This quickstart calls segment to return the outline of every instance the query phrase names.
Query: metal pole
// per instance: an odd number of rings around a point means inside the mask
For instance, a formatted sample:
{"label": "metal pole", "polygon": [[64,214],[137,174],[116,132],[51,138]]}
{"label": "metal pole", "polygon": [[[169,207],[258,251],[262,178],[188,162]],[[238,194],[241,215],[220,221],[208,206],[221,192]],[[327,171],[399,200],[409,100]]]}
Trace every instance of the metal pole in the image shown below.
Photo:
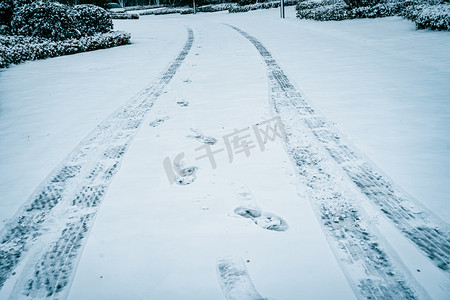
{"label": "metal pole", "polygon": [[285,13],[284,0],[281,0],[280,11],[280,16],[281,18],[285,18]]}
{"label": "metal pole", "polygon": [[195,0],[193,0],[193,13],[196,14],[196,7]]}

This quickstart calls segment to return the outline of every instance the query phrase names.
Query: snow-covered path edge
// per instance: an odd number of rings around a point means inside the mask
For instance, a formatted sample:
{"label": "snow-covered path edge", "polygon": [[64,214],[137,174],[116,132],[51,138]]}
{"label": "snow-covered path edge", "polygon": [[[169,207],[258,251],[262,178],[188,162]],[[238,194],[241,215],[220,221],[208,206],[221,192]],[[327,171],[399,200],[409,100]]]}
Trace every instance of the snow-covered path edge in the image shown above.
{"label": "snow-covered path edge", "polygon": [[[0,233],[0,294],[23,295],[35,298],[43,298],[67,295],[69,286],[84,242],[100,204],[112,179],[119,169],[121,161],[130,144],[154,102],[162,93],[164,88],[171,80],[191,49],[194,39],[193,31],[187,27],[188,37],[182,50],[170,65],[159,77],[140,93],[129,101],[94,129],[63,161],[40,185],[14,217],[6,225]],[[17,268],[21,269],[20,275],[12,280],[11,276]]]}
{"label": "snow-covered path edge", "polygon": [[395,254],[387,251],[390,247],[375,227],[369,223],[359,202],[366,197],[379,209],[384,213],[386,218],[430,260],[440,271],[448,272],[450,242],[448,225],[432,213],[421,207],[398,188],[387,178],[380,176],[372,165],[342,141],[338,132],[324,120],[305,100],[292,84],[266,48],[254,37],[236,27],[226,24],[236,30],[253,44],[261,55],[267,67],[271,103],[275,114],[280,116],[286,128],[287,136],[286,150],[296,168],[300,179],[308,188],[308,193],[317,215],[327,234],[330,245],[333,249],[357,295],[363,298],[379,298],[400,297],[406,299],[427,298],[426,293],[402,266]]}

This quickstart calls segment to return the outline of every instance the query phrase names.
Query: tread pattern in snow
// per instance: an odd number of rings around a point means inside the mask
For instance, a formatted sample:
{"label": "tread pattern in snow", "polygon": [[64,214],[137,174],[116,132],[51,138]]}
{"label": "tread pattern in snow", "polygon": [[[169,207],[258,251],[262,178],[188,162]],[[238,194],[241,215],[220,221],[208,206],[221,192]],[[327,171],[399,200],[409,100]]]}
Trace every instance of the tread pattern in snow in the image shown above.
{"label": "tread pattern in snow", "polygon": [[[62,291],[68,284],[84,238],[87,234],[101,201],[112,178],[118,170],[122,159],[130,144],[155,100],[162,94],[164,88],[171,80],[191,49],[194,39],[193,31],[187,27],[188,39],[182,50],[165,72],[142,92],[128,102],[94,129],[48,178],[40,186],[17,216],[11,219],[0,234],[0,289],[11,275],[25,254],[30,253],[30,257],[18,279],[13,291],[14,295],[27,295],[37,299],[53,296]],[[55,223],[64,224],[63,228],[54,229]],[[50,242],[50,246],[41,240],[45,236]]]}
{"label": "tread pattern in snow", "polygon": [[[290,101],[289,105],[294,108],[303,118],[304,124],[321,143],[329,154],[342,168],[364,195],[376,205],[392,223],[396,227],[428,257],[438,268],[450,274],[450,231],[447,224],[425,210],[420,208],[408,197],[392,184],[390,180],[378,174],[372,166],[343,142],[336,130],[325,122],[306,102],[301,95],[289,81],[287,77],[266,49],[258,49],[264,58],[269,69],[269,75],[272,88],[279,87],[271,93],[277,93],[276,97],[284,97]],[[255,46],[261,48],[256,43],[252,42]]]}
{"label": "tread pattern in snow", "polygon": [[266,300],[268,299],[261,296],[256,289],[249,275],[246,267],[241,259],[232,257],[228,258],[223,258],[219,260],[217,265],[218,277],[224,295],[227,300]]}
{"label": "tread pattern in snow", "polygon": [[[269,86],[274,109],[284,123],[287,136],[287,152],[294,163],[300,179],[306,186],[310,198],[320,221],[326,232],[328,239],[349,279],[351,285],[359,296],[365,299],[416,299],[417,295],[401,273],[393,267],[392,259],[385,251],[376,235],[371,231],[369,223],[362,217],[359,206],[352,199],[353,194],[346,189],[336,170],[330,170],[329,152],[321,150],[321,146],[327,146],[323,141],[338,140],[338,136],[328,130],[324,121],[316,117],[313,109],[306,103],[268,51],[257,39],[236,27],[230,26],[250,41],[256,48],[263,58],[267,66]],[[313,145],[314,135],[320,142]],[[344,151],[342,160],[349,160]],[[325,134],[316,136],[315,130]]]}

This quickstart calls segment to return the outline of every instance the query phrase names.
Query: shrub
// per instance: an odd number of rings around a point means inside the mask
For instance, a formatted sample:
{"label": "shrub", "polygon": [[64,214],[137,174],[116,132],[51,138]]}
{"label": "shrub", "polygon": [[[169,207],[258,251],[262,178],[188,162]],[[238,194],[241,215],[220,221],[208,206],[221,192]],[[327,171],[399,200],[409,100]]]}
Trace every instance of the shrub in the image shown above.
{"label": "shrub", "polygon": [[79,39],[71,39],[60,41],[53,41],[49,39],[34,37],[12,36],[0,36],[0,68],[4,68],[11,64],[17,64],[27,60],[33,60],[59,56],[113,47],[121,45],[129,44],[131,37],[129,33],[121,32],[110,32],[102,34],[96,34],[92,36],[82,37]]}
{"label": "shrub", "polygon": [[[380,3],[372,6],[352,7],[341,1],[328,1],[320,2],[306,1],[297,4],[297,17],[303,19],[311,19],[319,21],[338,20],[342,20],[360,18],[372,18],[385,17],[397,15],[401,12],[406,5],[406,2],[392,2]],[[412,1],[408,1],[409,4]]]}
{"label": "shrub", "polygon": [[186,14],[193,14],[194,12],[194,10],[190,8],[189,9],[181,10],[178,12],[183,15]]}
{"label": "shrub", "polygon": [[232,7],[228,9],[229,13],[235,13],[246,12],[250,11],[250,7],[248,6],[235,6],[237,7]]}
{"label": "shrub", "polygon": [[344,0],[344,1],[348,6],[353,8],[360,7],[374,6],[380,2],[379,0]]}
{"label": "shrub", "polygon": [[58,3],[50,2],[32,2],[34,3],[24,5],[15,10],[11,23],[11,33],[19,35],[49,38],[57,41],[75,37],[90,36],[96,33],[104,33],[112,30],[113,26],[111,17],[107,11],[97,6],[91,5],[78,5],[72,8]]}
{"label": "shrub", "polygon": [[112,19],[139,19],[139,15],[138,14],[120,13],[116,13],[110,12],[110,15]]}
{"label": "shrub", "polygon": [[417,6],[413,4],[404,8],[401,12],[401,16],[406,19],[408,19],[414,22],[422,11],[423,7],[421,6]]}
{"label": "shrub", "polygon": [[428,2],[424,2],[420,0],[409,0],[397,2],[391,2],[379,3],[375,5],[369,5],[357,7],[348,4],[348,0],[341,1],[331,0],[324,0],[323,2],[309,1],[299,2],[296,7],[297,11],[297,18],[310,19],[321,21],[353,19],[358,18],[373,18],[399,15],[416,23],[417,29],[450,30],[450,4],[440,0],[428,0]]}
{"label": "shrub", "polygon": [[152,10],[145,11],[140,13],[140,15],[157,15],[172,14],[176,13],[185,14],[189,14],[193,13],[193,9],[192,8],[180,7],[178,8],[164,8]]}
{"label": "shrub", "polygon": [[10,26],[11,19],[15,8],[17,8],[30,3],[34,0],[0,0],[0,25]]}
{"label": "shrub", "polygon": [[11,29],[14,34],[28,36],[35,36],[54,39],[55,40],[61,40],[73,37],[77,34],[72,24],[72,19],[69,15],[69,11],[67,6],[51,2],[32,2],[34,3],[24,5],[16,10],[11,21]]}
{"label": "shrub", "polygon": [[83,5],[78,5],[74,6],[70,13],[70,15],[73,21],[73,25],[83,36],[88,35],[88,36],[92,35],[96,33],[103,33],[113,30],[113,25],[112,18],[106,10],[97,6],[90,4],[85,4]]}
{"label": "shrub", "polygon": [[227,10],[238,5],[234,4],[235,3],[223,3],[221,4],[211,4],[203,6],[198,7],[197,10],[199,12],[214,12]]}
{"label": "shrub", "polygon": [[403,10],[402,15],[405,18],[415,22],[417,28],[420,29],[445,30],[450,30],[450,4],[443,4],[431,5],[423,4],[421,5],[411,5]]}
{"label": "shrub", "polygon": [[313,1],[308,1],[297,4],[297,17],[303,19],[309,19],[325,21],[330,20],[342,20],[350,18],[349,14],[348,5],[343,2],[333,3],[334,4],[317,5],[317,2],[311,3]]}
{"label": "shrub", "polygon": [[164,6],[162,5],[138,5],[136,6],[128,6],[124,7],[124,10],[128,12],[129,11],[141,10],[150,9],[159,8]]}

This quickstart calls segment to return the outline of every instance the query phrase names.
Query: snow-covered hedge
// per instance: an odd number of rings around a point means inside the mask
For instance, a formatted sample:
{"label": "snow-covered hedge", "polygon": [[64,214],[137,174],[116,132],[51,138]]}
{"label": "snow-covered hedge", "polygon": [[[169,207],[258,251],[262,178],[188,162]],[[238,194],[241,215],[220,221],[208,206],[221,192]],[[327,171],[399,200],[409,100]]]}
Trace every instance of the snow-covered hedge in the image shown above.
{"label": "snow-covered hedge", "polygon": [[311,19],[319,21],[338,20],[342,20],[360,18],[374,18],[398,15],[415,22],[418,29],[450,30],[450,3],[438,4],[433,4],[433,2],[420,2],[417,0],[410,0],[394,2],[386,2],[373,5],[357,7],[348,5],[346,0],[324,0],[321,2],[308,0],[297,4],[297,17],[303,19]]}
{"label": "snow-covered hedge", "polygon": [[194,12],[195,11],[191,8],[187,9],[179,11],[180,14],[193,14]]}
{"label": "snow-covered hedge", "polygon": [[96,33],[105,33],[110,31],[113,29],[113,25],[112,20],[108,12],[104,9],[94,5],[88,4],[86,5],[76,5],[70,10],[69,15],[72,19],[73,25],[77,30],[81,32],[81,35],[92,35]]}
{"label": "snow-covered hedge", "polygon": [[177,7],[175,8],[164,8],[146,11],[140,13],[140,15],[155,15],[172,14],[177,13],[184,14],[188,14],[193,13],[193,9],[188,7]]}
{"label": "snow-covered hedge", "polygon": [[198,7],[197,10],[199,12],[215,12],[219,11],[230,10],[228,9],[238,6],[234,3],[223,3],[221,4],[211,4]]}
{"label": "snow-covered hedge", "polygon": [[30,4],[35,0],[0,0],[0,26],[4,25],[4,26],[8,27],[10,26],[11,19],[13,15],[14,10],[26,4]]}
{"label": "snow-covered hedge", "polygon": [[130,6],[124,7],[124,10],[128,12],[129,11],[142,10],[149,9],[153,9],[163,7],[165,6],[159,5],[143,5],[139,6],[139,5],[137,6]]}
{"label": "snow-covered hedge", "polygon": [[58,41],[54,41],[50,39],[35,37],[13,36],[0,36],[0,68],[4,68],[11,64],[17,64],[27,60],[33,60],[59,56],[113,47],[121,45],[129,44],[131,36],[129,33],[118,31],[83,37],[79,39],[69,39]]}
{"label": "snow-covered hedge", "polygon": [[417,28],[420,29],[445,30],[450,30],[450,4],[446,4],[428,5],[427,4],[417,5],[411,5],[405,8],[402,12],[403,17],[412,21],[415,22]]}
{"label": "snow-covered hedge", "polygon": [[35,36],[54,39],[55,40],[61,40],[74,37],[77,33],[73,25],[72,19],[69,15],[67,6],[58,3],[50,2],[40,3],[42,2],[34,2],[20,7],[15,11],[11,21],[11,30],[15,35]]}
{"label": "snow-covered hedge", "polygon": [[[266,2],[258,3],[242,6],[234,6],[230,8],[229,7],[229,12],[232,13],[247,12],[252,10],[265,9],[276,8],[280,6],[280,1],[269,1],[271,2]],[[297,4],[298,0],[285,0],[284,3],[285,6],[292,6]]]}
{"label": "snow-covered hedge", "polygon": [[398,2],[393,2],[379,3],[375,5],[356,7],[351,6],[340,0],[326,0],[322,2],[310,1],[299,2],[296,7],[297,11],[297,17],[303,19],[311,19],[319,21],[338,20],[342,20],[360,18],[374,18],[398,15],[410,1]]}
{"label": "snow-covered hedge", "polygon": [[[180,7],[170,8],[164,7],[162,8],[145,11],[138,13],[141,15],[154,15],[173,14],[177,13],[182,14],[193,14],[193,8],[187,7]],[[210,4],[197,7],[197,12],[214,12],[227,10],[235,6],[237,6],[237,4],[233,3],[223,3],[219,4]]]}
{"label": "snow-covered hedge", "polygon": [[380,0],[344,0],[344,1],[348,6],[353,7],[361,7],[374,6],[380,2]]}
{"label": "snow-covered hedge", "polygon": [[139,19],[139,15],[137,14],[122,13],[118,13],[110,12],[110,15],[112,19]]}
{"label": "snow-covered hedge", "polygon": [[104,33],[112,30],[113,26],[112,20],[109,14],[102,8],[92,5],[78,5],[72,8],[55,2],[43,2],[38,1],[15,8],[10,25],[11,32],[16,35],[31,36],[49,38],[57,41],[72,38],[76,38],[97,33]]}

